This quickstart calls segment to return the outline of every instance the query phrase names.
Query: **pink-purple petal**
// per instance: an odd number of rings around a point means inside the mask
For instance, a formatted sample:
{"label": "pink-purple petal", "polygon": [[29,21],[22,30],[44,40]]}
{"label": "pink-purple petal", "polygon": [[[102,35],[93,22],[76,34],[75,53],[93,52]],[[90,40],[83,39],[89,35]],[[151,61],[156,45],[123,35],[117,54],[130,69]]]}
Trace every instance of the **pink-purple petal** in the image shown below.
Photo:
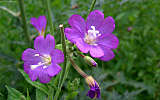
{"label": "pink-purple petal", "polygon": [[92,100],[94,98],[96,94],[95,91],[91,90],[89,90],[87,94],[87,96],[89,96]]}
{"label": "pink-purple petal", "polygon": [[42,69],[42,67],[40,71],[39,69],[39,75],[38,76],[41,83],[46,83],[50,82],[51,78],[52,77],[48,75],[47,69]]}
{"label": "pink-purple petal", "polygon": [[54,50],[55,46],[55,41],[54,37],[49,34],[46,36],[45,43],[46,48],[45,48],[48,52],[52,52],[50,51]]}
{"label": "pink-purple petal", "polygon": [[31,62],[37,63],[42,60],[41,59],[41,58],[34,55],[40,53],[36,50],[29,48],[25,50],[22,55],[22,60],[25,62]]}
{"label": "pink-purple petal", "polygon": [[44,16],[39,16],[39,18],[32,17],[30,20],[30,22],[37,30],[40,34],[45,31],[46,26],[47,22],[46,17]]}
{"label": "pink-purple petal", "polygon": [[48,67],[47,72],[48,70],[48,75],[52,77],[56,75],[61,71],[61,67],[57,64],[52,64],[49,66]]}
{"label": "pink-purple petal", "polygon": [[101,36],[97,38],[97,44],[102,45],[108,48],[114,49],[118,47],[119,41],[117,37],[113,34],[102,34]]}
{"label": "pink-purple petal", "polygon": [[45,53],[46,51],[45,44],[45,40],[43,36],[39,36],[35,38],[37,39],[34,40],[34,47],[38,52]]}
{"label": "pink-purple petal", "polygon": [[114,19],[110,16],[106,18],[105,19],[103,22],[102,24],[101,22],[101,25],[98,29],[102,35],[103,34],[112,33],[114,31],[115,27],[115,23]]}
{"label": "pink-purple petal", "polygon": [[102,24],[104,20],[104,15],[101,11],[97,10],[92,11],[89,15],[88,15],[86,23],[87,29],[87,30],[91,29],[91,26],[95,26],[96,29],[98,29]]}
{"label": "pink-purple petal", "polygon": [[77,30],[73,28],[65,28],[64,34],[65,33],[67,39],[73,43],[76,43],[74,42],[78,39],[76,38],[81,38],[79,37],[84,38],[84,34],[81,33]]}
{"label": "pink-purple petal", "polygon": [[47,22],[47,20],[45,16],[39,16],[38,20],[39,22],[40,29],[43,31],[45,31],[46,26]]}
{"label": "pink-purple petal", "polygon": [[41,32],[37,19],[34,17],[33,16],[30,20],[30,24],[31,24],[36,28],[39,33],[41,33]]}
{"label": "pink-purple petal", "polygon": [[35,39],[34,44],[34,48],[39,52],[40,52],[44,54],[49,54],[53,49],[54,51],[55,43],[54,37],[48,34],[46,37],[46,38],[45,40],[43,36],[39,36]]}
{"label": "pink-purple petal", "polygon": [[104,54],[103,50],[98,46],[92,46],[90,49],[90,53],[92,57],[99,58],[97,57],[102,57]]}
{"label": "pink-purple petal", "polygon": [[28,75],[30,70],[30,65],[26,63],[24,63],[24,73],[25,71]]}
{"label": "pink-purple petal", "polygon": [[103,48],[104,54],[105,55],[99,58],[100,59],[104,61],[108,61],[114,58],[115,57],[114,53],[111,49],[105,48]]}
{"label": "pink-purple petal", "polygon": [[38,77],[38,73],[36,71],[32,70],[29,71],[29,76],[32,81],[35,81]]}
{"label": "pink-purple petal", "polygon": [[78,31],[82,34],[84,34],[86,31],[86,24],[84,19],[79,15],[75,14],[76,15],[72,15],[69,19],[69,23],[72,28],[77,30]]}
{"label": "pink-purple petal", "polygon": [[52,54],[50,54],[52,59],[52,63],[54,63],[58,64],[64,62],[64,55],[62,51],[57,49],[55,49],[50,53]]}
{"label": "pink-purple petal", "polygon": [[90,84],[90,89],[87,94],[87,97],[88,95],[91,99],[95,98],[98,98],[99,100],[100,96],[100,89],[97,83],[95,81],[95,86],[91,86]]}
{"label": "pink-purple petal", "polygon": [[81,38],[79,38],[75,41],[77,42],[75,43],[79,50],[84,53],[88,53],[89,49],[90,51],[90,46],[84,42],[85,41]]}

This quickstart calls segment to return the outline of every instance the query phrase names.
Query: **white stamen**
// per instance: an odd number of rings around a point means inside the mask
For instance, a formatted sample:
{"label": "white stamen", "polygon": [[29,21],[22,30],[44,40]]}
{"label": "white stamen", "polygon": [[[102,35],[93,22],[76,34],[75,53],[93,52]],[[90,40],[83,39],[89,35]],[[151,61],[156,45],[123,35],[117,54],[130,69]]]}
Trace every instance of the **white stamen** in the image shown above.
{"label": "white stamen", "polygon": [[48,58],[51,56],[44,54],[43,57]]}
{"label": "white stamen", "polygon": [[99,34],[99,31],[97,30],[95,30],[95,26],[91,26],[92,30],[88,30],[88,34],[90,35],[94,35],[92,36],[97,37],[97,34]]}
{"label": "white stamen", "polygon": [[98,36],[101,36],[101,34],[98,34]]}
{"label": "white stamen", "polygon": [[[44,65],[48,63],[49,62],[43,62],[45,63],[40,62],[39,61],[37,65],[32,65],[30,66],[32,70],[33,70],[38,67]],[[47,66],[43,66],[43,68],[47,68]]]}
{"label": "white stamen", "polygon": [[51,63],[51,59],[50,55],[42,55],[42,56],[38,54],[33,55],[36,56],[40,56],[42,61],[43,62],[38,62],[38,64],[32,65],[30,65],[31,70],[33,70],[38,67],[43,66],[42,68],[47,68],[50,63]]}
{"label": "white stamen", "polygon": [[86,34],[85,35],[84,41],[89,44],[92,45],[98,45],[94,42],[96,42],[96,38],[100,36],[101,36],[101,35],[98,30],[96,30],[95,26],[91,26],[91,30],[88,30],[88,33]]}
{"label": "white stamen", "polygon": [[43,63],[40,62],[36,65],[32,65],[30,66],[32,70],[33,70],[38,67],[42,65]]}
{"label": "white stamen", "polygon": [[39,54],[35,54],[34,56],[39,56]]}
{"label": "white stamen", "polygon": [[39,62],[38,65],[42,65],[42,62]]}
{"label": "white stamen", "polygon": [[47,68],[49,66],[43,66],[43,69]]}

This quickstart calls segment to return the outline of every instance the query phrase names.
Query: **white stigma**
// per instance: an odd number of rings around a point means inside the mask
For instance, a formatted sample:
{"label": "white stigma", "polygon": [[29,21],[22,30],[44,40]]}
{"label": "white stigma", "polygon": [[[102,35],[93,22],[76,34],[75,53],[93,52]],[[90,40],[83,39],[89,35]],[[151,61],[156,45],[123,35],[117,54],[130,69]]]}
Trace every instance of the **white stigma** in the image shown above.
{"label": "white stigma", "polygon": [[91,26],[92,30],[88,30],[88,34],[93,36],[96,37],[98,36],[96,35],[100,33],[99,32],[98,30],[95,30],[95,26]]}
{"label": "white stigma", "polygon": [[47,66],[43,66],[43,69],[47,68]]}
{"label": "white stigma", "polygon": [[95,26],[91,26],[91,30],[88,30],[88,34],[87,32],[84,39],[85,42],[91,45],[98,45],[94,42],[96,42],[96,38],[100,36],[101,36],[101,35],[98,30],[95,29]]}

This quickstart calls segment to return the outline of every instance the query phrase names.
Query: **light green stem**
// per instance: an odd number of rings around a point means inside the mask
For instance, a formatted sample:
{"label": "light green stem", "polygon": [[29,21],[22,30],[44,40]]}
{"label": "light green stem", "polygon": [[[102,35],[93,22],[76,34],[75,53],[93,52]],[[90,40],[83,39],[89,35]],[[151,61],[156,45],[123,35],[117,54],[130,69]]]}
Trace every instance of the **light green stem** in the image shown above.
{"label": "light green stem", "polygon": [[29,45],[30,47],[31,42],[30,37],[28,31],[27,21],[26,20],[24,8],[24,0],[18,0],[20,11],[21,13],[21,17],[23,25],[24,32],[27,42]]}
{"label": "light green stem", "polygon": [[61,71],[59,81],[58,87],[58,91],[57,89],[54,99],[55,100],[57,100],[59,96],[60,92],[64,82],[67,77],[68,69],[67,71],[68,67],[68,65],[66,68],[67,59],[66,46],[65,40],[64,29],[63,25],[62,24],[60,25],[59,26],[61,33],[61,39],[62,47],[64,55],[64,60],[62,73]]}
{"label": "light green stem", "polygon": [[44,4],[45,3],[48,16],[48,22],[50,27],[50,31],[52,35],[54,32],[53,24],[52,15],[50,4],[50,0],[44,0]]}
{"label": "light green stem", "polygon": [[86,18],[87,18],[90,13],[93,9],[95,5],[96,1],[97,0],[93,0],[91,4],[91,6],[89,10],[88,14]]}

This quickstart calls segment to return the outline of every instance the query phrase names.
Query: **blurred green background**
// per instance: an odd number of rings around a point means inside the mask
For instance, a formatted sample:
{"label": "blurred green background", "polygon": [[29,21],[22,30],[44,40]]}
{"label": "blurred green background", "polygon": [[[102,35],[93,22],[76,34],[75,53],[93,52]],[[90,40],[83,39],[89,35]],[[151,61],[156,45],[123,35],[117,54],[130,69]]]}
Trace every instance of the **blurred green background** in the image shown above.
{"label": "blurred green background", "polygon": [[[76,63],[86,72],[94,77],[99,82],[101,89],[101,100],[160,100],[160,28],[160,0],[97,0],[94,9],[98,9],[104,13],[105,17],[112,16],[115,20],[116,24],[116,28],[113,33],[119,38],[120,43],[117,49],[114,51],[116,56],[113,60],[103,63],[105,67],[103,69],[101,60],[96,59],[99,65],[98,68],[92,68],[84,63],[82,58],[78,57]],[[32,100],[35,100],[35,87],[26,82],[24,78],[21,74],[16,68],[23,68],[23,63],[21,60],[21,55],[24,50],[28,47],[22,26],[22,22],[19,16],[19,8],[18,4],[16,0],[0,0],[0,100],[6,100],[8,92],[4,85],[6,85],[16,89],[25,95],[26,95],[28,89]],[[71,15],[76,14],[86,17],[92,1],[90,0],[51,0],[52,15],[54,27],[54,33],[50,33],[56,38],[56,43],[60,43],[60,32],[58,26],[63,23],[68,28],[68,20]],[[60,99],[65,100],[86,100],[90,99],[86,95],[89,88],[82,77],[71,67],[67,80],[62,88],[62,91],[60,95]],[[35,36],[38,35],[36,31],[30,23],[30,17],[36,17],[46,14],[45,7],[43,0],[25,0],[25,9],[27,21],[30,37],[33,41]],[[49,33],[49,26],[48,24],[46,33]]]}

